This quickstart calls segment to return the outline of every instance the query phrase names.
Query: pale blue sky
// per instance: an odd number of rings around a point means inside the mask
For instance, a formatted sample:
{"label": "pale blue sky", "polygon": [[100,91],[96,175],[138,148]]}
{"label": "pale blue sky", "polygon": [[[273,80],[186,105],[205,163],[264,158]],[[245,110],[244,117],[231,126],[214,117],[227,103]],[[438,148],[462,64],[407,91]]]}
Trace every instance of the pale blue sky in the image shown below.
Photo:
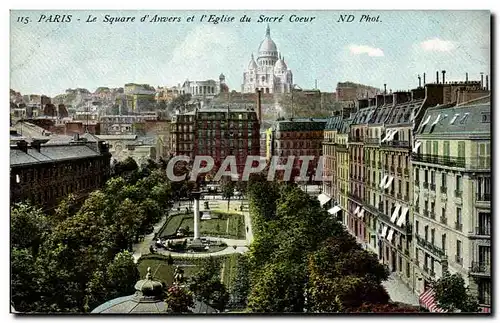
{"label": "pale blue sky", "polygon": [[[257,54],[258,47],[265,34],[266,23],[257,23],[258,15],[277,16],[286,15],[282,23],[270,23],[272,37],[294,75],[294,82],[303,88],[313,88],[316,78],[321,91],[333,91],[337,82],[346,80],[382,87],[385,82],[390,90],[407,89],[418,85],[417,74],[427,73],[427,81],[434,81],[436,70],[447,70],[447,80],[463,79],[467,71],[470,79],[479,79],[479,72],[490,73],[490,13],[485,11],[267,11],[109,11],[11,11],[11,88],[24,93],[42,93],[51,96],[62,93],[68,88],[82,87],[94,91],[98,86],[119,87],[129,82],[146,83],[153,85],[174,85],[185,80],[217,79],[220,73],[224,73],[230,89],[241,90],[242,76],[252,53]],[[18,16],[29,16],[35,22],[41,14],[73,14],[72,23],[36,23],[23,24],[16,21]],[[182,17],[182,23],[142,23],[138,21],[144,14]],[[216,24],[198,22],[201,14],[234,15],[236,22]],[[108,24],[101,21],[107,13],[113,16],[136,16],[136,22]],[[287,18],[292,14],[317,17],[312,23],[290,23]],[[362,14],[380,15],[380,23],[357,23]],[[340,14],[354,14],[357,18],[355,23],[337,23]],[[89,13],[98,16],[98,23],[84,23]],[[240,23],[239,19],[244,14],[253,18],[251,23]],[[196,18],[195,22],[186,24],[185,19],[194,14]]]}

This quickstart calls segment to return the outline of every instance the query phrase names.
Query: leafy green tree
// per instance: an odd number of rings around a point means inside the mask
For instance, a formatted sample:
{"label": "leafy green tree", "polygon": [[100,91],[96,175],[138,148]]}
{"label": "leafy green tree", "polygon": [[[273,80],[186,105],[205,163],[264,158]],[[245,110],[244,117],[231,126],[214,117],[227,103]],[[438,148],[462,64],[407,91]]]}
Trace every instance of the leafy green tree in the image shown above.
{"label": "leafy green tree", "polygon": [[231,199],[234,195],[235,184],[230,178],[222,181],[221,185],[222,195],[223,198],[227,199],[228,203],[227,205],[227,209],[229,212],[230,205],[230,201]]}
{"label": "leafy green tree", "polygon": [[166,301],[168,307],[167,312],[180,313],[191,313],[190,307],[191,309],[194,305],[192,293],[188,289],[177,286],[170,286],[167,292]]}
{"label": "leafy green tree", "polygon": [[224,310],[229,300],[229,295],[224,285],[221,281],[220,274],[220,263],[211,257],[202,263],[198,271],[191,279],[191,283],[189,284],[189,288],[198,300],[205,302],[209,304],[220,311]]}
{"label": "leafy green tree", "polygon": [[293,312],[298,313],[303,312],[305,303],[304,292],[305,271],[303,265],[285,262],[267,264],[263,269],[253,275],[253,281],[248,300],[248,310],[251,312],[269,313],[284,312]]}
{"label": "leafy green tree", "polygon": [[76,198],[73,194],[69,194],[67,197],[60,201],[56,209],[55,210],[54,214],[51,215],[50,220],[55,224],[56,224],[63,221],[77,212],[79,208]]}
{"label": "leafy green tree", "polygon": [[250,276],[249,278],[250,270],[249,263],[248,259],[246,255],[242,255],[237,257],[236,270],[236,274],[233,276],[232,280],[230,293],[231,297],[231,301],[230,301],[233,306],[244,307],[247,303],[248,294],[250,289]]}
{"label": "leafy green tree", "polygon": [[29,249],[20,249],[13,247],[11,251],[11,299],[17,312],[31,312],[39,310],[37,308],[40,296],[38,285],[38,281],[41,274],[35,263],[35,259]]}
{"label": "leafy green tree", "polygon": [[21,203],[16,203],[11,209],[11,227],[10,231],[11,237],[11,247],[20,249],[29,248],[32,250],[33,254],[36,254],[45,235],[49,232],[50,226],[47,217],[42,210],[29,204]]}
{"label": "leafy green tree", "polygon": [[457,273],[453,275],[446,271],[443,276],[436,281],[432,283],[432,287],[435,293],[435,299],[439,307],[450,312],[455,312],[457,311],[470,313],[479,311],[479,305],[476,297],[471,294],[468,287],[466,287],[463,277]]}
{"label": "leafy green tree", "polygon": [[135,292],[134,284],[139,280],[139,273],[136,265],[133,260],[132,253],[125,251],[116,255],[112,262],[108,264],[104,270],[96,270],[93,275],[87,286],[86,293],[86,302],[85,307],[87,311],[90,311],[99,305],[107,301],[118,297],[130,295]]}

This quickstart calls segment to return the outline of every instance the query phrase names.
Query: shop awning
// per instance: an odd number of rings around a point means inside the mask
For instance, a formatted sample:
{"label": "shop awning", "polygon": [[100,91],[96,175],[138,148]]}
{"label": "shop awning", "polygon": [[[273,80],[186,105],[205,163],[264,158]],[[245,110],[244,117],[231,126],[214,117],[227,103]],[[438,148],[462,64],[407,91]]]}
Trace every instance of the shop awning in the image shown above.
{"label": "shop awning", "polygon": [[387,226],[384,226],[382,230],[381,237],[384,238],[387,232]]}
{"label": "shop awning", "polygon": [[384,186],[387,179],[388,175],[385,175],[382,179],[379,186],[381,188]]}
{"label": "shop awning", "polygon": [[435,293],[434,293],[433,289],[429,288],[429,289],[425,291],[420,295],[419,300],[420,306],[426,308],[431,312],[435,312],[443,313],[448,312],[438,307],[435,301],[434,297]]}
{"label": "shop awning", "polygon": [[387,240],[391,242],[393,237],[394,231],[395,230],[391,228],[389,231],[388,235],[387,236]]}
{"label": "shop awning", "polygon": [[334,207],[328,210],[328,213],[333,215],[334,214],[335,214],[341,210],[342,209],[338,206],[334,206]]}
{"label": "shop awning", "polygon": [[363,218],[365,210],[363,208],[358,214],[359,219],[360,218]]}
{"label": "shop awning", "polygon": [[406,216],[409,209],[406,207],[405,206],[402,210],[401,216],[399,218],[396,224],[401,227],[406,224]]}
{"label": "shop awning", "polygon": [[392,223],[396,223],[394,222],[396,221],[399,214],[399,211],[401,207],[402,206],[398,204],[394,210],[393,215],[392,213],[391,219],[390,219]]}
{"label": "shop awning", "polygon": [[417,141],[414,146],[412,150],[414,153],[417,153],[419,148],[420,147],[422,143],[421,141]]}
{"label": "shop awning", "polygon": [[398,131],[398,129],[393,129],[390,135],[387,139],[387,141],[392,141],[395,135]]}
{"label": "shop awning", "polygon": [[354,215],[355,215],[360,211],[360,207],[358,205],[353,214]]}
{"label": "shop awning", "polygon": [[391,176],[390,176],[388,181],[387,182],[384,187],[385,189],[389,188],[394,178]]}
{"label": "shop awning", "polygon": [[331,200],[331,197],[327,196],[328,195],[321,193],[323,194],[318,195],[318,199],[320,203],[321,207],[322,206]]}

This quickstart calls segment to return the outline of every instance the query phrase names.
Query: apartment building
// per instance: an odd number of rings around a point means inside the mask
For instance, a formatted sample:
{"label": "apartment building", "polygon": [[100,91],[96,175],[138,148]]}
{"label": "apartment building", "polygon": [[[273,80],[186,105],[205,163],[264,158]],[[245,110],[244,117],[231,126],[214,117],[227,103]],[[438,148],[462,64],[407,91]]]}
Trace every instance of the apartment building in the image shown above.
{"label": "apartment building", "polygon": [[427,289],[430,280],[440,278],[444,271],[461,274],[471,289],[476,292],[481,306],[488,312],[491,305],[491,137],[491,109],[490,98],[486,97],[463,104],[438,106],[428,109],[415,133],[415,142],[411,161],[414,174],[414,191],[415,237],[416,291],[421,292]]}

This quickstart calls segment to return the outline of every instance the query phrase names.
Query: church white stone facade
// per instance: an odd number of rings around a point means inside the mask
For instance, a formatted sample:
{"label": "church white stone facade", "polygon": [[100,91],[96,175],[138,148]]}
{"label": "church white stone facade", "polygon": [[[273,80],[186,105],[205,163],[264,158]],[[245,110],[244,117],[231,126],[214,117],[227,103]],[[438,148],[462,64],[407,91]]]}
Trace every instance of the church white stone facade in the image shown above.
{"label": "church white stone facade", "polygon": [[257,60],[254,59],[254,55],[252,54],[248,67],[243,76],[242,93],[253,93],[260,89],[264,93],[290,93],[293,86],[293,76],[292,71],[288,68],[284,58],[278,51],[276,44],[271,38],[269,25],[267,26],[265,38],[261,43],[259,47]]}

